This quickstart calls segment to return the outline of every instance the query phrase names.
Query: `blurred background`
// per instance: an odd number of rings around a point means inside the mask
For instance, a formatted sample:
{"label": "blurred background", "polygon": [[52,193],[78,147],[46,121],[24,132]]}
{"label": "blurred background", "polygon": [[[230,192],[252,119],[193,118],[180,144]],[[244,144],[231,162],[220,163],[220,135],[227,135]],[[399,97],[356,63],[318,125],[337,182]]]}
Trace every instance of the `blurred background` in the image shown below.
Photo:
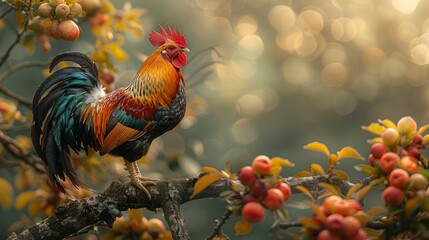
{"label": "blurred background", "polygon": [[[143,23],[143,38],[139,39],[126,34],[124,48],[129,55],[128,60],[117,64],[117,88],[131,81],[143,58],[154,49],[146,40],[151,30],[159,24],[176,26],[187,38],[190,55],[189,64],[184,70],[188,85],[188,113],[180,126],[157,141],[151,152],[158,160],[148,162],[144,172],[171,178],[197,175],[201,166],[210,166],[223,170],[228,162],[236,172],[244,165],[250,165],[254,157],[260,154],[284,157],[295,163],[295,167],[284,170],[283,177],[290,176],[314,162],[329,165],[322,155],[304,150],[302,146],[313,141],[324,142],[333,153],[346,146],[352,146],[365,157],[369,154],[369,146],[365,141],[372,136],[360,127],[387,117],[394,122],[407,115],[413,116],[419,125],[429,122],[429,87],[428,83],[429,45],[429,1],[411,0],[286,1],[276,0],[211,0],[143,1],[133,0],[130,5],[147,10],[141,19]],[[226,206],[220,199],[193,201],[183,206],[182,210],[193,239],[201,239],[209,235],[215,220],[220,218]],[[56,41],[52,42],[52,51],[44,54],[37,47],[31,56],[25,48],[16,47],[11,54],[11,63],[29,59],[46,60],[65,50],[89,51],[93,38],[88,27],[82,25],[82,36],[74,43]],[[30,99],[43,78],[41,70],[32,68],[16,73],[3,83],[10,89]],[[232,239],[260,239],[275,238],[275,234],[268,231],[272,220],[269,216],[264,222],[255,226],[251,234],[244,237],[233,236],[233,224],[238,218],[234,216],[224,230]],[[5,237],[8,225],[20,216],[12,210],[1,212],[0,237]],[[358,160],[347,160],[338,168],[348,172],[353,183],[365,176],[353,169]],[[0,38],[1,53],[15,39],[14,29],[5,27]],[[11,178],[14,174],[0,168],[1,175]],[[296,219],[301,212],[291,209],[291,219]],[[381,204],[377,196],[368,204]],[[112,1],[120,9],[123,5],[122,1]],[[301,196],[294,196],[292,201],[299,201]],[[18,134],[30,134],[27,130]]]}

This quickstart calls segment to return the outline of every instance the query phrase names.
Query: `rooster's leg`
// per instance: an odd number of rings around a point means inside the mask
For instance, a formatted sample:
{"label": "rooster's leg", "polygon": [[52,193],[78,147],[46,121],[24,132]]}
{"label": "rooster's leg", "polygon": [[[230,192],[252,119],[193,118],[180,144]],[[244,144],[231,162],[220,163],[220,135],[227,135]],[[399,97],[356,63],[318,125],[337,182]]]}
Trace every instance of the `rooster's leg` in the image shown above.
{"label": "rooster's leg", "polygon": [[126,167],[130,174],[131,184],[132,184],[137,187],[145,193],[149,199],[151,199],[151,195],[149,191],[147,190],[145,186],[150,186],[155,185],[158,180],[159,182],[159,179],[153,178],[143,177],[140,172],[137,162],[130,162],[126,160],[124,160]]}

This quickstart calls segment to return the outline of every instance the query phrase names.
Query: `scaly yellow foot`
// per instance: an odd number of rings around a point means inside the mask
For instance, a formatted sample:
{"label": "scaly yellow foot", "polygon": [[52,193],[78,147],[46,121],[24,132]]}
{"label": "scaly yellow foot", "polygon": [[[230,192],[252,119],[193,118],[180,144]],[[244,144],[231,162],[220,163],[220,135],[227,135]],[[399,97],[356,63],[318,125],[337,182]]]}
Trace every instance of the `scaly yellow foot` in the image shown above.
{"label": "scaly yellow foot", "polygon": [[129,176],[131,180],[131,184],[132,184],[144,192],[149,199],[150,200],[151,199],[151,195],[150,193],[145,186],[152,186],[156,184],[159,180],[160,179],[155,178],[143,177],[140,172],[137,162],[130,162],[126,160],[124,160],[126,167],[130,174]]}

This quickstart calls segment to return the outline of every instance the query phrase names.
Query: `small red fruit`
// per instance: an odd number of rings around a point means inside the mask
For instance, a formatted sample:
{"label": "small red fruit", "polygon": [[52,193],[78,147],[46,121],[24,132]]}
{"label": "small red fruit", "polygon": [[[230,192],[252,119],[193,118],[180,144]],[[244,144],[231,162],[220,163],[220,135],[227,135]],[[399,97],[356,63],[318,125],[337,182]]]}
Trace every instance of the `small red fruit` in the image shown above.
{"label": "small red fruit", "polygon": [[348,216],[344,218],[343,229],[343,233],[347,238],[348,239],[352,239],[357,233],[358,235],[358,231],[361,227],[361,224],[359,220],[352,216]]}
{"label": "small red fruit", "polygon": [[380,143],[375,143],[371,146],[370,151],[374,158],[379,159],[386,153],[387,153],[388,149],[387,148],[384,144]]}
{"label": "small red fruit", "polygon": [[384,173],[390,173],[400,161],[398,154],[392,152],[388,152],[381,157],[380,162],[380,166]]}
{"label": "small red fruit", "polygon": [[367,235],[365,231],[363,229],[359,229],[357,233],[354,238],[354,240],[365,240],[367,239]]}
{"label": "small red fruit", "polygon": [[421,155],[419,149],[415,146],[411,146],[407,148],[407,153],[408,151],[409,156],[413,157],[417,159],[420,159]]}
{"label": "small red fruit", "polygon": [[339,234],[335,234],[330,231],[326,229],[322,230],[317,236],[317,240],[341,240],[341,236]]}
{"label": "small red fruit", "polygon": [[243,204],[245,204],[249,202],[258,202],[258,199],[256,198],[252,195],[248,194],[249,195],[245,195],[242,199]]}
{"label": "small red fruit", "polygon": [[411,144],[416,145],[421,145],[423,141],[423,138],[421,134],[417,134],[413,139]]}
{"label": "small red fruit", "polygon": [[257,198],[261,198],[265,196],[268,190],[268,184],[264,182],[259,181],[255,181],[251,188],[251,194]]}
{"label": "small red fruit", "polygon": [[345,199],[347,200],[343,200],[349,203],[350,209],[350,215],[355,214],[357,212],[362,211],[362,207],[361,205],[357,200],[353,199]]}
{"label": "small red fruit", "polygon": [[60,39],[59,28],[59,24],[60,24],[58,20],[56,19],[54,20],[52,20],[49,26],[49,32],[51,36],[55,39]]}
{"label": "small red fruit", "polygon": [[249,202],[243,206],[241,214],[242,214],[244,220],[248,221],[250,223],[255,224],[261,222],[265,217],[265,211],[261,204],[257,202]]}
{"label": "small red fruit", "polygon": [[384,145],[385,145],[390,148],[392,148],[396,146],[399,142],[400,138],[399,134],[397,130],[393,128],[386,128],[381,135]]}
{"label": "small red fruit", "polygon": [[416,191],[421,190],[426,190],[427,187],[429,183],[428,180],[423,174],[419,173],[413,173],[409,178],[409,186],[410,190]]}
{"label": "small red fruit", "polygon": [[333,207],[333,208],[331,212],[335,214],[339,214],[343,216],[347,216],[350,215],[351,211],[351,207],[349,202],[345,200],[340,200],[342,201],[337,201]]}
{"label": "small red fruit", "polygon": [[342,215],[334,213],[334,214],[329,215],[326,220],[326,228],[330,231],[336,233],[338,233],[342,231],[344,224],[344,218]]}
{"label": "small red fruit", "polygon": [[65,20],[59,24],[58,33],[61,38],[68,41],[72,41],[76,40],[79,36],[80,32],[79,28],[75,22],[71,20]]}
{"label": "small red fruit", "polygon": [[412,174],[413,173],[417,172],[418,164],[417,160],[414,158],[410,156],[407,156],[400,159],[400,164],[401,168],[405,169],[407,171]]}
{"label": "small red fruit", "polygon": [[343,200],[340,196],[336,195],[332,195],[328,197],[324,200],[324,201],[322,205],[324,208],[328,213],[332,213],[332,211],[336,203]]}
{"label": "small red fruit", "polygon": [[278,189],[274,188],[267,190],[267,193],[264,198],[264,203],[265,207],[271,210],[275,210],[280,209],[283,205],[284,201],[284,197],[282,192]]}
{"label": "small red fruit", "polygon": [[250,166],[246,166],[242,168],[239,173],[239,179],[244,186],[248,186],[250,187],[252,185],[256,178],[257,177],[255,171]]}
{"label": "small red fruit", "polygon": [[284,201],[287,201],[290,197],[292,195],[292,191],[289,185],[283,182],[274,187],[279,190],[283,193],[284,199]]}
{"label": "small red fruit", "polygon": [[393,186],[395,186],[399,188],[405,188],[408,184],[409,180],[409,176],[408,172],[403,169],[399,168],[397,168],[392,171],[389,176],[389,184]]}
{"label": "small red fruit", "polygon": [[270,173],[271,166],[271,162],[270,158],[264,155],[260,155],[256,157],[255,158],[252,163],[252,169],[258,173],[262,174],[267,175]]}
{"label": "small red fruit", "polygon": [[404,198],[404,193],[400,188],[393,186],[389,186],[384,190],[382,194],[382,198],[385,203],[389,205],[399,205],[403,202]]}
{"label": "small red fruit", "polygon": [[377,161],[378,163],[379,161],[379,159],[377,159],[372,155],[374,154],[370,154],[368,157],[368,161],[371,166],[374,167],[375,167]]}

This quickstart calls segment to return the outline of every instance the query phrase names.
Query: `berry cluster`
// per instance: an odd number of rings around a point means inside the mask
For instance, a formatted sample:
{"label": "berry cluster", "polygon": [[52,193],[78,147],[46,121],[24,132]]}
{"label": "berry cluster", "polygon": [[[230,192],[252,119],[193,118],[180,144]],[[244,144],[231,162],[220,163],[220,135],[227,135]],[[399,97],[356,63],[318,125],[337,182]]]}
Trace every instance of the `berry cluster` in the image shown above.
{"label": "berry cluster", "polygon": [[117,218],[113,225],[112,229],[102,238],[107,240],[112,239],[140,239],[144,240],[167,239],[172,239],[171,233],[167,230],[162,220],[157,218],[153,218],[147,219],[146,217],[135,214],[131,213],[128,217],[121,217]]}
{"label": "berry cluster", "polygon": [[76,23],[72,19],[82,16],[83,12],[81,4],[76,2],[69,4],[66,3],[65,0],[50,0],[49,3],[42,3],[38,8],[39,16],[52,19],[49,25],[49,32],[52,37],[56,39],[60,39],[69,41],[73,41],[77,39],[80,34],[80,30]]}
{"label": "berry cluster", "polygon": [[261,222],[265,216],[265,208],[274,211],[281,209],[285,201],[289,199],[292,193],[290,186],[282,181],[277,175],[273,174],[273,165],[271,159],[263,155],[259,155],[253,161],[252,166],[246,166],[241,169],[238,175],[240,182],[246,187],[242,197],[242,203],[241,214],[244,220],[250,223],[255,224]]}
{"label": "berry cluster", "polygon": [[342,240],[340,239],[349,240],[362,240],[366,239],[366,232],[362,229],[362,225],[357,216],[364,214],[361,206],[355,199],[343,199],[337,195],[333,195],[326,198],[321,206],[318,207],[318,211],[314,215],[312,219],[313,221],[313,228],[310,234],[318,240]]}
{"label": "berry cluster", "polygon": [[384,190],[382,194],[383,201],[388,205],[399,206],[406,200],[411,198],[419,192],[426,191],[428,186],[428,180],[426,176],[417,171],[420,166],[423,159],[420,150],[424,148],[422,135],[417,130],[417,125],[413,118],[409,117],[403,117],[398,122],[395,127],[386,128],[381,134],[381,138],[382,142],[373,144],[370,149],[371,153],[368,158],[370,165],[376,168],[380,176],[385,176],[388,182],[388,186]]}

